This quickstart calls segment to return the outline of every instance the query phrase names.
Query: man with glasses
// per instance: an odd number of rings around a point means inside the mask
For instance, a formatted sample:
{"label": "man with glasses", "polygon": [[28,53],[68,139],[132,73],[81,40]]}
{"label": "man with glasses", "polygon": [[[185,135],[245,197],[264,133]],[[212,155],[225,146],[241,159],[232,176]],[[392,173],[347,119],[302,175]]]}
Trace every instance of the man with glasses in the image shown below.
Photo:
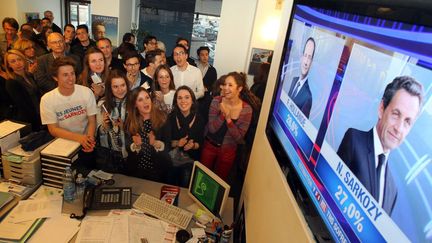
{"label": "man with glasses", "polygon": [[[176,45],[183,45],[185,48],[187,52],[188,56],[187,61],[189,64],[196,67],[197,65],[194,60],[189,55],[190,55],[189,50],[190,48],[190,44],[188,39],[182,37],[178,37],[176,41]],[[174,56],[172,55],[167,58],[167,62],[170,67],[175,66],[173,65],[177,65],[176,64],[174,60]]]}
{"label": "man with glasses", "polygon": [[137,53],[129,53],[123,57],[123,65],[126,70],[126,74],[129,84],[130,90],[132,90],[141,86],[142,86],[147,89],[150,89],[150,86],[148,84],[146,85],[144,74],[140,71],[140,55]]}
{"label": "man with glasses", "polygon": [[75,62],[75,67],[80,73],[82,65],[79,58],[76,56],[65,52],[65,44],[64,37],[60,33],[54,32],[48,36],[47,41],[48,47],[52,52],[38,57],[37,61],[38,65],[35,71],[34,75],[36,82],[38,86],[41,91],[42,95],[55,88],[56,88],[57,84],[50,74],[49,70],[53,64],[54,60],[60,57],[66,56],[70,56]]}
{"label": "man with glasses", "polygon": [[174,47],[173,53],[173,57],[176,65],[172,66],[171,68],[174,78],[175,87],[179,87],[185,85],[191,88],[195,95],[198,100],[204,96],[205,89],[203,84],[203,80],[201,71],[187,62],[188,57],[188,53],[186,48],[183,45],[179,44]]}
{"label": "man with glasses", "polygon": [[147,62],[145,60],[146,54],[149,50],[150,51],[157,49],[157,39],[155,36],[149,35],[145,37],[143,41],[143,50],[141,53],[142,58],[141,61],[141,68],[143,68],[147,66]]}

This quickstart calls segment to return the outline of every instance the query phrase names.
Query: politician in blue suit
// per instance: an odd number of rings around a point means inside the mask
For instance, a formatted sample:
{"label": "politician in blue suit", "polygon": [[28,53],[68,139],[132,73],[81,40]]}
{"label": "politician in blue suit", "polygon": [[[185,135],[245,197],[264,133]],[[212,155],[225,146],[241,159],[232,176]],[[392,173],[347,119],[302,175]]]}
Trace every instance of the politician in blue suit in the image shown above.
{"label": "politician in blue suit", "polygon": [[347,130],[338,149],[337,153],[384,210],[391,216],[397,197],[397,189],[392,176],[391,171],[387,169],[388,159],[390,151],[396,148],[403,142],[416,120],[419,114],[423,99],[423,89],[421,84],[411,77],[407,76],[395,77],[395,79],[387,85],[380,103],[378,113],[378,120],[376,126],[368,131],[362,131],[351,128]]}
{"label": "politician in blue suit", "polygon": [[295,77],[292,82],[289,90],[288,95],[308,119],[309,117],[312,104],[312,94],[309,87],[308,80],[308,76],[310,68],[312,64],[313,59],[315,50],[315,40],[311,37],[307,39],[304,47],[300,65],[301,74],[300,77]]}

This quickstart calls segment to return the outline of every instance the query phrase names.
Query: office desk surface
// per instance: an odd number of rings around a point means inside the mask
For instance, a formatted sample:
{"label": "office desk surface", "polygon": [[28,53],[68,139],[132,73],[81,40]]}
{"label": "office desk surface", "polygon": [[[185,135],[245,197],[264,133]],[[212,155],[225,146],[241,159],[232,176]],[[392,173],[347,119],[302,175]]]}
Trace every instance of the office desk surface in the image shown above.
{"label": "office desk surface", "polygon": [[[156,182],[138,178],[126,176],[121,174],[115,174],[113,179],[115,180],[115,184],[112,186],[119,187],[132,187],[132,191],[133,195],[132,201],[134,202],[138,197],[143,192],[158,198],[160,197],[160,191],[162,186],[166,184]],[[188,188],[181,188],[179,199],[179,207],[190,211],[194,213],[199,208],[197,204],[192,200],[188,194]],[[225,224],[230,225],[233,221],[233,198],[229,198],[227,201],[223,211],[222,216]]]}
{"label": "office desk surface", "polygon": [[[120,174],[115,174],[113,178],[115,181],[114,187],[132,187],[132,202],[135,202],[139,195],[143,192],[158,198],[160,197],[160,191],[162,186],[167,184],[161,183],[138,178],[127,176]],[[188,195],[188,188],[181,188],[179,196],[179,207],[190,211],[194,214],[199,207]],[[229,225],[233,222],[233,198],[228,198],[222,214],[223,223]],[[69,214],[73,212],[80,216],[82,208],[80,208],[82,202],[79,198],[72,203],[63,202],[63,213],[67,213]],[[87,213],[90,215],[107,215],[109,211],[107,210],[91,210]],[[194,226],[194,221],[190,221],[189,228]]]}

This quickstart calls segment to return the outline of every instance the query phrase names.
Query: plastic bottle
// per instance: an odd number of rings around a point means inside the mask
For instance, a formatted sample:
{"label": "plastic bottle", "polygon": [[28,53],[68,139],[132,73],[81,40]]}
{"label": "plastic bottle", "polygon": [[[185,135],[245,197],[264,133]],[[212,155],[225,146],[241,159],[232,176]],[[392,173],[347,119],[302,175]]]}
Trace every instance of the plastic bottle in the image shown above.
{"label": "plastic bottle", "polygon": [[84,193],[85,187],[85,183],[86,179],[84,178],[83,177],[81,173],[77,175],[76,184],[76,194],[77,198],[83,197],[82,196]]}
{"label": "plastic bottle", "polygon": [[64,200],[69,202],[74,201],[75,197],[75,181],[70,167],[66,167],[65,170],[65,172],[63,178],[63,188]]}

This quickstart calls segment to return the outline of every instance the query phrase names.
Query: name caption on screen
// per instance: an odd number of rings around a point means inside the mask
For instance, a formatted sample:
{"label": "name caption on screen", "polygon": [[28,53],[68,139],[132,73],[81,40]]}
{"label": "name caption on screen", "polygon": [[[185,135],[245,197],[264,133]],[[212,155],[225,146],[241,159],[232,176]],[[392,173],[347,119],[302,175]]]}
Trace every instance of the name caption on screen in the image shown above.
{"label": "name caption on screen", "polygon": [[[343,162],[339,162],[337,166],[336,171],[341,177],[346,186],[346,188],[350,189],[352,196],[353,194],[366,213],[375,221],[380,217],[383,213],[380,207],[376,204],[374,200],[361,185],[361,184],[353,174],[348,170]],[[336,197],[340,196],[340,203],[343,205],[348,196],[344,191],[342,186],[338,186],[338,190],[336,193]],[[354,212],[355,218],[359,218],[359,214],[354,204],[343,207],[345,212],[343,213]]]}

